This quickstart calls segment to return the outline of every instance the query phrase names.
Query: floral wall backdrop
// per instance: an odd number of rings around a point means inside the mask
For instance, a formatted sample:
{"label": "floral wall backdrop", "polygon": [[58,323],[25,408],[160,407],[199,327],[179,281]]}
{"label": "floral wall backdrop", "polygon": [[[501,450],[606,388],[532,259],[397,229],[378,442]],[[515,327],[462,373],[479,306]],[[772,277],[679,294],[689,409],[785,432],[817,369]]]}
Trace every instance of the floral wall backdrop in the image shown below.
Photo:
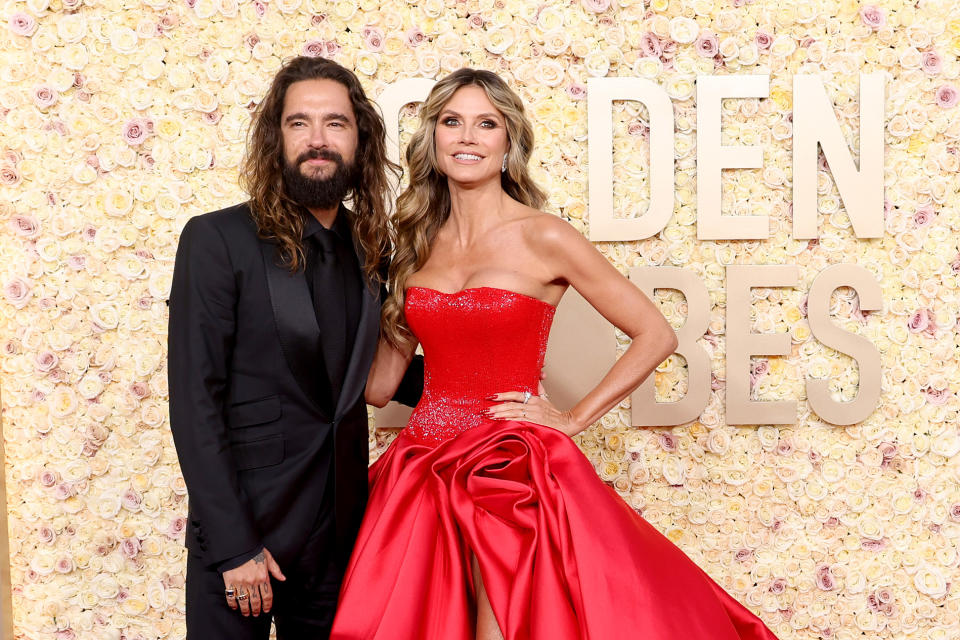
{"label": "floral wall backdrop", "polygon": [[[587,231],[586,85],[589,77],[648,77],[669,93],[676,113],[676,212],[663,232],[645,241],[604,243],[599,247],[624,273],[636,265],[676,265],[696,270],[711,290],[713,323],[701,342],[713,356],[714,395],[697,422],[669,429],[631,429],[627,402],[579,439],[602,478],[783,638],[955,638],[960,636],[960,432],[958,186],[960,21],[949,0],[885,1],[874,5],[828,0],[571,0],[562,2],[502,0],[252,0],[4,0],[0,14],[0,278],[0,358],[14,618],[17,638],[183,638],[185,490],[168,428],[165,359],[167,297],[178,233],[189,217],[242,200],[235,178],[250,113],[282,59],[293,54],[325,55],[357,71],[372,96],[402,77],[438,78],[464,64],[498,71],[524,97],[537,130],[533,173],[550,194],[548,209]],[[826,164],[820,166],[821,237],[808,243],[791,237],[791,80],[799,72],[821,76],[849,142],[857,148],[859,72],[886,74],[885,236],[876,240],[857,240]],[[883,392],[879,407],[864,423],[844,428],[823,424],[804,401],[803,375],[830,378],[839,397],[856,393],[855,363],[812,339],[805,317],[805,292],[822,267],[853,261],[872,271],[883,285],[883,309],[862,314],[850,289],[833,295],[834,322],[869,339],[883,354]],[[731,427],[724,423],[724,264],[800,264],[800,287],[754,290],[754,329],[790,333],[794,351],[783,358],[756,358],[751,372],[755,397],[798,399],[801,415],[794,426]],[[772,234],[767,241],[696,241],[696,74],[769,74],[770,98],[724,101],[724,143],[762,145],[765,168],[724,172],[724,212],[769,214]],[[615,203],[618,216],[644,209],[649,196],[646,111],[626,100],[614,106]],[[658,392],[663,399],[683,394],[683,359],[670,358],[657,373]],[[666,291],[657,299],[672,322],[682,322],[685,300]],[[406,107],[400,121],[406,136],[417,124],[416,108]],[[390,436],[373,432],[370,452],[379,455]]]}

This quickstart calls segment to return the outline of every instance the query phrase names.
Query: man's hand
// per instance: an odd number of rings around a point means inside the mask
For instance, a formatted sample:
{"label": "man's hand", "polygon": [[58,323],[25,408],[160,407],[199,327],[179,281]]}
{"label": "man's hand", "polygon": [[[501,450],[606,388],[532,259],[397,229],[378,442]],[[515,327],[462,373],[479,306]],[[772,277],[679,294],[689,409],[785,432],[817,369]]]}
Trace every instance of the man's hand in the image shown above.
{"label": "man's hand", "polygon": [[266,613],[271,610],[273,602],[273,594],[270,581],[270,575],[281,582],[286,580],[274,558],[265,547],[261,552],[239,567],[224,572],[223,577],[228,605],[233,609],[239,608],[244,616],[252,615],[257,616],[262,612]]}

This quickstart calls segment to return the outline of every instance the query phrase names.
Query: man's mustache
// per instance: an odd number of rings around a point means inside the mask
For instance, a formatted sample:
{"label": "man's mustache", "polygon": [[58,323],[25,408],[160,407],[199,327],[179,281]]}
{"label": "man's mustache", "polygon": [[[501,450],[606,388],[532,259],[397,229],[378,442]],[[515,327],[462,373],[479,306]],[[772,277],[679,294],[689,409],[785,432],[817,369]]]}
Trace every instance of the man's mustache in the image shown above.
{"label": "man's mustache", "polygon": [[343,166],[343,157],[338,153],[328,149],[309,149],[298,156],[295,163],[298,166],[307,161],[313,159],[322,159],[334,162],[339,166]]}

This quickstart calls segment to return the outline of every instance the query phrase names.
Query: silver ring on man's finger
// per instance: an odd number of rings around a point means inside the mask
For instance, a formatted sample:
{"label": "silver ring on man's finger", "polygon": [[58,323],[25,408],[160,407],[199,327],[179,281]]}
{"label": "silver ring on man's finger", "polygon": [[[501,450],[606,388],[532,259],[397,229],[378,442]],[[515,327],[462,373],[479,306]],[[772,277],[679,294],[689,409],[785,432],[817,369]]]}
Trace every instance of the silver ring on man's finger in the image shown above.
{"label": "silver ring on man's finger", "polygon": [[531,392],[528,391],[524,391],[524,395],[523,404],[527,404],[532,396]]}
{"label": "silver ring on man's finger", "polygon": [[230,588],[225,589],[225,594],[227,598],[234,598],[236,594],[236,589],[232,587]]}
{"label": "silver ring on man's finger", "polygon": [[236,596],[236,600],[241,601],[246,600],[249,596],[248,594],[244,592]]}

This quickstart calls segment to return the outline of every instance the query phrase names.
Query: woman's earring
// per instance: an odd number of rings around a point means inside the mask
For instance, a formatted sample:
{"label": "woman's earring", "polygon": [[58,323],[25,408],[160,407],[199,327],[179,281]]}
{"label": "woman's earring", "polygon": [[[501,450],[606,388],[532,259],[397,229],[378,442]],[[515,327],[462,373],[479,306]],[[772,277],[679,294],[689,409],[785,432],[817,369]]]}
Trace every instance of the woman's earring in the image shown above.
{"label": "woman's earring", "polygon": [[501,170],[502,173],[506,172],[507,168],[507,164],[508,156],[509,155],[505,154],[503,160]]}

